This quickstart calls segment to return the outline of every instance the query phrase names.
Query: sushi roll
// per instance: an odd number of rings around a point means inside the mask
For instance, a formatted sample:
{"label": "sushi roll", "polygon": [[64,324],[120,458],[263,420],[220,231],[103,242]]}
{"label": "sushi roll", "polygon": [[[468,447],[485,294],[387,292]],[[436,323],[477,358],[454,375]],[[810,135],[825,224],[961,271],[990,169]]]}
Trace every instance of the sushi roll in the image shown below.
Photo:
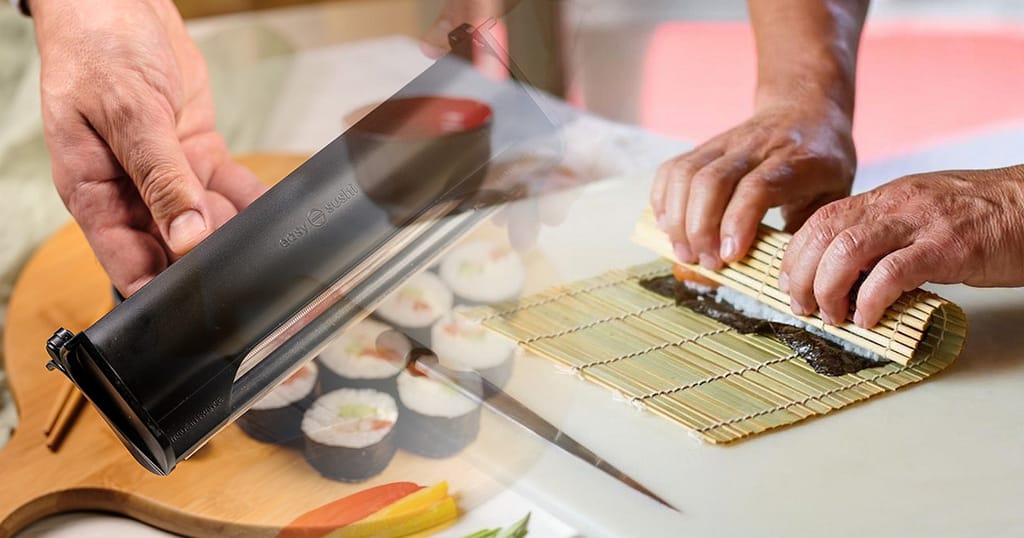
{"label": "sushi roll", "polygon": [[382,302],[375,312],[377,316],[393,325],[418,343],[428,346],[431,326],[443,315],[451,310],[453,303],[453,293],[435,273],[425,271],[414,276]]}
{"label": "sushi roll", "polygon": [[[393,396],[397,395],[396,378],[406,365],[411,347],[409,340],[385,323],[370,319],[365,319],[351,326],[325,348],[317,359],[320,363],[321,383],[325,392],[343,388],[369,388],[389,393]],[[388,331],[392,333],[386,338],[380,337]]]}
{"label": "sushi roll", "polygon": [[346,482],[358,482],[374,477],[383,471],[393,458],[396,448],[394,437],[395,426],[399,413],[394,399],[388,394],[370,389],[341,389],[325,394],[314,402],[302,419],[301,427],[305,440],[305,458],[324,478]]}
{"label": "sushi roll", "polygon": [[[475,371],[484,379],[498,389],[503,389],[512,373],[515,345],[508,340],[486,329],[479,324],[462,318],[455,312],[443,316],[433,327],[431,335],[432,349],[442,366],[457,371]],[[491,391],[484,389],[484,397],[490,396]]]}
{"label": "sushi roll", "polygon": [[476,438],[479,431],[481,408],[479,401],[474,401],[446,383],[428,378],[409,367],[397,377],[400,409],[397,430],[397,444],[402,449],[425,457],[444,458],[456,454]]}
{"label": "sushi roll", "polygon": [[456,295],[460,303],[471,305],[490,304],[515,298],[521,293],[525,282],[525,270],[521,258],[510,247],[487,241],[471,241],[457,247],[444,257],[440,266],[440,276]]}
{"label": "sushi roll", "polygon": [[248,411],[235,421],[247,435],[260,442],[280,444],[289,444],[295,442],[301,442],[302,436],[301,426],[303,415],[318,394],[318,369],[315,363],[311,362],[304,365],[253,405]]}

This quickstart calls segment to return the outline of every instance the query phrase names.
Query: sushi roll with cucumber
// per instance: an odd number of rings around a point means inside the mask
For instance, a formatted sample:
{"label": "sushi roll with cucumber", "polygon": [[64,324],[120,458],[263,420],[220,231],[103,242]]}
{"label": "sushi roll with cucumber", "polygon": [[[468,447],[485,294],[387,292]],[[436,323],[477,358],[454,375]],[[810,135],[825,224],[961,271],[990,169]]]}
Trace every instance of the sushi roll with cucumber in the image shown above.
{"label": "sushi roll with cucumber", "polygon": [[386,468],[395,454],[395,427],[399,414],[394,398],[385,393],[369,389],[340,389],[325,394],[315,401],[302,418],[301,428],[305,439],[305,458],[324,478],[346,482],[360,482],[376,476]]}
{"label": "sushi roll with cucumber", "polygon": [[442,259],[439,272],[442,279],[452,290],[460,303],[471,305],[489,304],[512,299],[521,294],[525,281],[525,268],[519,255],[511,248],[494,242],[484,241],[471,241],[456,247]]}
{"label": "sushi roll with cucumber", "polygon": [[[385,323],[371,319],[364,319],[348,328],[322,351],[317,360],[321,363],[321,384],[325,392],[343,388],[369,388],[389,393],[393,396],[397,395],[396,380],[399,373],[405,368],[412,345],[407,338]],[[381,337],[387,333],[387,337]]]}
{"label": "sushi roll with cucumber", "polygon": [[426,457],[437,458],[446,458],[459,452],[476,438],[479,432],[481,409],[480,402],[462,394],[458,389],[448,383],[427,377],[410,366],[398,376],[399,408],[399,422],[397,428],[397,445],[404,450]]}
{"label": "sushi roll with cucumber", "polygon": [[375,315],[392,324],[402,332],[420,344],[428,346],[431,326],[442,316],[451,310],[453,303],[452,290],[434,273],[426,271],[412,277],[397,290],[385,299],[375,311]]}
{"label": "sushi roll with cucumber", "polygon": [[255,440],[267,443],[288,444],[302,441],[301,426],[303,415],[318,395],[318,369],[314,361],[304,365],[258,401],[235,422],[244,432]]}
{"label": "sushi roll with cucumber", "polygon": [[[512,373],[515,345],[510,341],[486,329],[479,324],[463,318],[455,311],[441,318],[433,327],[431,335],[432,349],[442,366],[457,371],[475,371],[491,385],[499,389],[504,388]],[[484,389],[484,397],[489,396],[491,391]]]}

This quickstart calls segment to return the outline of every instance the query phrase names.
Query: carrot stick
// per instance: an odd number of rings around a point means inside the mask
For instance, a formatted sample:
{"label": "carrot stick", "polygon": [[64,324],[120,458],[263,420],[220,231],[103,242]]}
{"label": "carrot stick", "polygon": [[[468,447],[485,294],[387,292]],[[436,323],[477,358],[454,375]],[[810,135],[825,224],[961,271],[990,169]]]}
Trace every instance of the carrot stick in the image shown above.
{"label": "carrot stick", "polygon": [[304,514],[293,521],[278,534],[278,538],[318,538],[339,528],[365,518],[406,496],[423,488],[419,485],[409,482],[396,482],[367,489],[332,502]]}

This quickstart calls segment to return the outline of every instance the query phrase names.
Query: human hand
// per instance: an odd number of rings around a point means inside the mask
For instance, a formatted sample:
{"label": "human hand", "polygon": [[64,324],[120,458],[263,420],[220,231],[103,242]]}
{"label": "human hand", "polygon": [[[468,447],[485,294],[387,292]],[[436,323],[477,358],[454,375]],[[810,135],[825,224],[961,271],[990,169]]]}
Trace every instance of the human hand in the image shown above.
{"label": "human hand", "polygon": [[204,60],[189,36],[171,0],[88,0],[72,2],[34,1],[31,6],[42,63],[41,82],[44,126],[57,191],[82,230],[114,285],[126,296],[133,293],[265,191],[253,174],[230,159],[225,142],[215,130],[214,108]]}
{"label": "human hand", "polygon": [[849,114],[826,100],[783,98],[760,103],[753,117],[682,155],[660,165],[650,195],[650,202],[662,230],[668,233],[680,261],[717,269],[744,256],[754,240],[758,225],[769,208],[781,205],[787,231],[795,230],[819,207],[849,194],[856,164]]}
{"label": "human hand", "polygon": [[816,212],[791,240],[781,266],[780,287],[790,294],[793,313],[807,315],[820,307],[824,321],[837,324],[847,318],[852,289],[863,274],[867,274],[856,293],[854,322],[865,329],[875,325],[901,294],[927,283],[964,283],[974,286],[1024,286],[1024,166],[991,170],[935,172],[904,177],[866,193],[829,204]]}

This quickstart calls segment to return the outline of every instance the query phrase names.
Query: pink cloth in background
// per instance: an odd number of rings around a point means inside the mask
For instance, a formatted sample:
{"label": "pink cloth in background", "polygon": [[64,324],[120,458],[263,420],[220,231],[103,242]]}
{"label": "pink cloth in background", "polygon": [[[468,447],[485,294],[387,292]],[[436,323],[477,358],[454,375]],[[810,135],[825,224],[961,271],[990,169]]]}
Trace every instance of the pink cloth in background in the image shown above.
{"label": "pink cloth in background", "polygon": [[[868,24],[862,43],[858,75],[858,96],[854,131],[861,162],[868,162],[904,154],[957,137],[1024,120],[1024,25],[969,21],[931,22],[885,21]],[[756,75],[753,37],[747,22],[672,22],[661,24],[653,34],[645,60],[640,116],[641,125],[656,132],[699,142],[741,121],[751,114]]]}

